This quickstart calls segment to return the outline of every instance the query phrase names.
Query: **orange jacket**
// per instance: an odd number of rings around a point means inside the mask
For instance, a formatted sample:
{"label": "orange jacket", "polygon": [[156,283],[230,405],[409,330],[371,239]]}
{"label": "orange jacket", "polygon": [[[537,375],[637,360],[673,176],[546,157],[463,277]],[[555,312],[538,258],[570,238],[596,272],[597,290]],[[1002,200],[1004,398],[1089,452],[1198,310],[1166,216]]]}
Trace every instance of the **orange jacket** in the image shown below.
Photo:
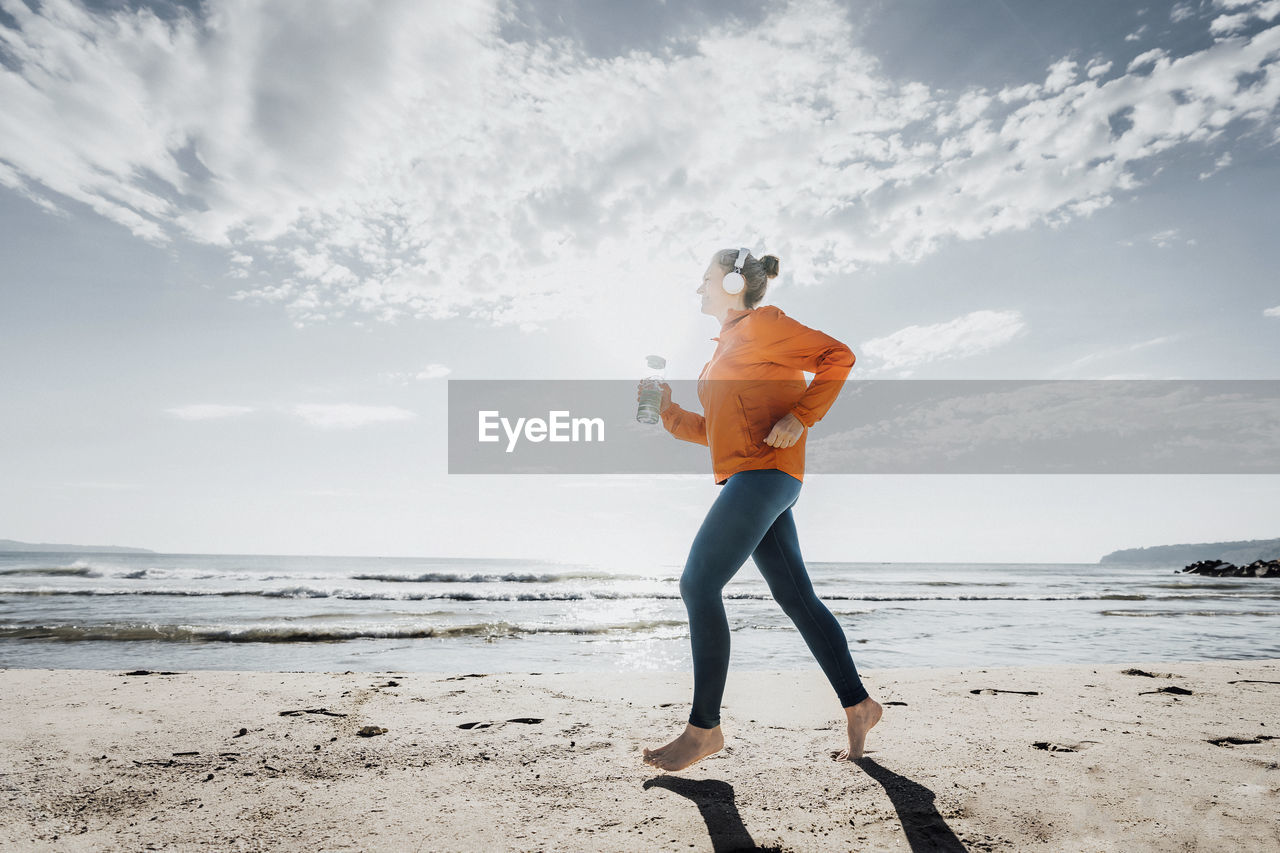
{"label": "orange jacket", "polygon": [[[750,309],[729,308],[714,354],[699,376],[698,395],[706,416],[690,412],[672,402],[660,413],[664,427],[677,438],[709,446],[716,485],[722,485],[732,474],[743,470],[777,468],[803,482],[805,445],[809,428],[823,417],[834,402],[856,358],[846,345],[787,316],[780,308],[771,305]],[[776,448],[763,442],[775,424],[790,411],[807,427],[797,442],[788,448]],[[815,373],[812,383],[806,384],[803,372]]]}

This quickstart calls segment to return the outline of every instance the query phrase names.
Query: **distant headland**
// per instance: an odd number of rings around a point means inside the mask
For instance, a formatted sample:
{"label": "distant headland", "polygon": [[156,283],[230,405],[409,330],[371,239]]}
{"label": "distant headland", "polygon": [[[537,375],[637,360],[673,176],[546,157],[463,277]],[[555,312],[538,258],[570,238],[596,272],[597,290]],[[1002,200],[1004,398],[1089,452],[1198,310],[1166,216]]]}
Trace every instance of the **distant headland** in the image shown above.
{"label": "distant headland", "polygon": [[1186,564],[1208,560],[1219,560],[1240,565],[1248,564],[1254,561],[1280,559],[1280,539],[1233,541],[1209,543],[1177,544],[1118,550],[1100,557],[1099,563]]}
{"label": "distant headland", "polygon": [[94,546],[42,543],[30,543],[6,539],[0,539],[0,552],[61,552],[84,553],[158,553],[148,549],[119,546]]}

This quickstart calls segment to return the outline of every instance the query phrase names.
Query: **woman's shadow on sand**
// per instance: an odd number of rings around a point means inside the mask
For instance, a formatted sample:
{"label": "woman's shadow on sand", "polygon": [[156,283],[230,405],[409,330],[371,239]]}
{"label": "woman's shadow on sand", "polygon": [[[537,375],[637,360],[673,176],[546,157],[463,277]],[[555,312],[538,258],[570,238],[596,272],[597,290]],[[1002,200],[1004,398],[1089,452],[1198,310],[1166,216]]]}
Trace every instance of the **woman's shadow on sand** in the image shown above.
{"label": "woman's shadow on sand", "polygon": [[[932,790],[886,768],[867,756],[853,761],[884,787],[896,811],[912,851],[941,851],[945,853],[963,853],[966,849],[934,806],[935,795]],[[693,780],[671,775],[661,775],[645,781],[643,788],[661,787],[694,801],[705,822],[715,853],[734,851],[781,851],[779,847],[762,847],[756,844],[743,822],[738,810],[732,785],[720,780]]]}

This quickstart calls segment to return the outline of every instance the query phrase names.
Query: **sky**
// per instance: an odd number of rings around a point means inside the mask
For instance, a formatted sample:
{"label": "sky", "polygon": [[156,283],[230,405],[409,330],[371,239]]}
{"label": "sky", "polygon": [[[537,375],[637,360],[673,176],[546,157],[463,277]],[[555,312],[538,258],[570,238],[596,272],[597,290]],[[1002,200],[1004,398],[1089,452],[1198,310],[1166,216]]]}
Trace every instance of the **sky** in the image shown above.
{"label": "sky", "polygon": [[[173,553],[535,557],[614,566],[679,565],[719,487],[707,476],[468,476],[447,474],[446,391],[450,379],[639,379],[647,353],[666,354],[670,378],[695,378],[714,348],[719,321],[698,311],[696,289],[713,252],[742,245],[782,260],[765,301],[847,343],[858,358],[849,379],[1280,379],[1280,111],[1280,1],[831,0],[604,4],[563,0],[200,2],[0,0],[0,539],[138,546]],[[1280,476],[807,475],[795,515],[806,560],[1091,562],[1120,547],[1279,536]]]}

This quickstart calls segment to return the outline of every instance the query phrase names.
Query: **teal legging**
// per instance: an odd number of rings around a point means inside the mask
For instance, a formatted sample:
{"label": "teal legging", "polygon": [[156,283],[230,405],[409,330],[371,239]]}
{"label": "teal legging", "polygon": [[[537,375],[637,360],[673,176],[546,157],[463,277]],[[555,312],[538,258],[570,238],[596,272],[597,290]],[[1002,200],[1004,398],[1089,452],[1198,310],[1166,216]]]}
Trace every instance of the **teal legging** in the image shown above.
{"label": "teal legging", "polygon": [[852,660],[843,630],[835,617],[815,594],[800,553],[791,507],[796,503],[803,483],[780,469],[743,470],[732,475],[723,486],[696,535],[679,584],[689,619],[693,662],[694,686],[690,724],[704,728],[717,727],[730,656],[730,633],[721,590],[751,555],[774,597],[797,628],[835,690],[843,707],[850,707],[869,697]]}

